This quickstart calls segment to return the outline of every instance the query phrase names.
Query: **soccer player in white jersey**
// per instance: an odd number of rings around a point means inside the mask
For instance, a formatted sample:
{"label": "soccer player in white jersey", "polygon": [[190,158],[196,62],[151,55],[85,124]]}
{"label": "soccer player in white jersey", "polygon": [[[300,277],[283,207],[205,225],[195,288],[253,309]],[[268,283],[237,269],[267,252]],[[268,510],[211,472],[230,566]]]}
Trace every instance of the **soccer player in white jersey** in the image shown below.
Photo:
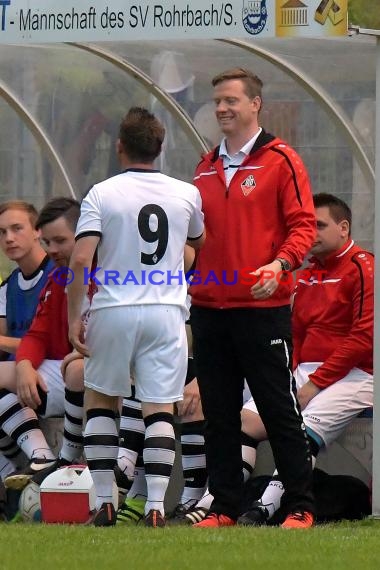
{"label": "soccer player in white jersey", "polygon": [[[164,498],[172,468],[175,452],[173,421],[173,403],[182,399],[186,374],[187,352],[185,328],[187,287],[183,272],[183,252],[186,241],[195,248],[201,247],[205,238],[200,195],[194,186],[167,176],[154,169],[153,162],[160,154],[165,132],[160,122],[144,108],[132,108],[121,122],[117,150],[123,172],[93,187],[83,201],[76,236],[77,240],[70,266],[76,276],[68,288],[69,314],[69,335],[74,347],[85,355],[85,376],[87,415],[85,431],[85,452],[97,493],[97,510],[92,520],[95,526],[115,525],[116,515],[112,503],[113,471],[118,451],[118,436],[115,419],[118,397],[130,396],[130,370],[135,378],[136,396],[141,402],[146,431],[143,456],[145,465],[148,494],[145,510],[145,526],[157,527],[165,525]],[[90,272],[99,288],[93,299],[84,345],[80,310]],[[90,268],[96,249],[99,267],[91,272]]]}

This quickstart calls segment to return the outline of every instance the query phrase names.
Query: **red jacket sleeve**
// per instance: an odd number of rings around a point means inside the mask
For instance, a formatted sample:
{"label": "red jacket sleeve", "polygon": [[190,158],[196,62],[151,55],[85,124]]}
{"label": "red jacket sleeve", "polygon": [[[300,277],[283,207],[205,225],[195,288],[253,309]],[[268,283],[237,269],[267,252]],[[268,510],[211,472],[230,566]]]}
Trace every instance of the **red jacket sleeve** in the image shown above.
{"label": "red jacket sleeve", "polygon": [[352,260],[352,297],[353,317],[352,326],[349,334],[342,343],[309,378],[314,384],[323,389],[336,382],[348,374],[350,370],[356,366],[366,369],[365,363],[372,363],[373,353],[374,298],[374,261],[372,255],[366,254],[356,254]]}
{"label": "red jacket sleeve", "polygon": [[284,258],[290,262],[293,270],[301,266],[307,253],[312,245],[316,234],[316,225],[315,210],[309,177],[306,168],[298,154],[291,148],[284,145],[284,149],[281,149],[284,159],[282,166],[280,178],[281,182],[280,197],[282,210],[288,233],[286,239],[277,253],[276,257]]}
{"label": "red jacket sleeve", "polygon": [[67,295],[65,286],[49,278],[47,285],[41,294],[39,304],[33,321],[28,331],[21,341],[18,349],[16,353],[16,362],[23,360],[29,360],[34,368],[38,368],[45,359],[57,360],[61,360],[73,349],[68,339]]}

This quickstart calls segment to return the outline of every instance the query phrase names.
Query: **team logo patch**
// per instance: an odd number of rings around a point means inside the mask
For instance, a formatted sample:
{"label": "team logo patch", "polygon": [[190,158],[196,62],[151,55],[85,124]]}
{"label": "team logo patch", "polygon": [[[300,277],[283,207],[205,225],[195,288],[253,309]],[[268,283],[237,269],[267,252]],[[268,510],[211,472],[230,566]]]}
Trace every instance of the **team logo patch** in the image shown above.
{"label": "team logo patch", "polygon": [[265,27],[267,20],[267,15],[266,0],[243,0],[242,21],[245,29],[249,34],[256,35],[262,32]]}
{"label": "team logo patch", "polygon": [[241,188],[243,192],[244,196],[248,196],[251,192],[256,186],[256,183],[254,178],[252,174],[250,174],[241,184]]}

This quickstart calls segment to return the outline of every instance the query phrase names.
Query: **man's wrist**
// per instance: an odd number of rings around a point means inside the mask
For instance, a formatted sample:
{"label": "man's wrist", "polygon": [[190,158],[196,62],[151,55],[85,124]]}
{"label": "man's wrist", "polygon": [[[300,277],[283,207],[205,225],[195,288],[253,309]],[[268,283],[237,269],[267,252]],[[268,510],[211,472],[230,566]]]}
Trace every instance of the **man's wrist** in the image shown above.
{"label": "man's wrist", "polygon": [[292,269],[291,263],[287,260],[283,258],[279,257],[278,257],[274,260],[277,261],[280,263],[281,269],[283,271],[291,271]]}

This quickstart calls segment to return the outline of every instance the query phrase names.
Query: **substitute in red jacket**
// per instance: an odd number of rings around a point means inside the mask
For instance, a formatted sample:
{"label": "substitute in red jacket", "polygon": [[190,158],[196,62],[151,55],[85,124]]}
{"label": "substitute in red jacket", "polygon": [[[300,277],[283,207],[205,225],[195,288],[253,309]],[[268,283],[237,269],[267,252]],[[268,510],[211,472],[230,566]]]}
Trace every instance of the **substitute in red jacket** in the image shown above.
{"label": "substitute in red jacket", "polygon": [[72,349],[68,339],[67,304],[67,298],[65,285],[58,277],[57,268],[55,268],[49,278],[44,290],[43,290],[36,314],[31,326],[20,345],[16,354],[16,362],[19,363],[25,360],[29,361],[32,367],[37,370],[45,359],[56,360],[61,361]]}
{"label": "substitute in red jacket", "polygon": [[216,116],[224,135],[221,145],[203,158],[196,171],[194,181],[201,193],[207,234],[205,244],[198,257],[191,289],[192,301],[191,321],[194,340],[194,354],[204,413],[207,420],[206,447],[210,491],[214,498],[209,516],[197,525],[201,527],[234,525],[240,513],[243,486],[240,429],[243,383],[245,377],[268,433],[277,466],[286,489],[283,501],[287,519],[283,525],[307,527],[313,524],[312,475],[310,449],[292,385],[291,359],[290,300],[291,282],[281,279],[282,272],[298,268],[315,237],[315,217],[308,175],[301,159],[293,149],[279,139],[268,134],[259,126],[258,117],[262,102],[261,95],[262,81],[248,70],[237,68],[222,73],[213,79]]}
{"label": "substitute in red jacket", "polygon": [[[350,236],[351,212],[346,203],[331,194],[319,194],[314,196],[317,222],[317,235],[311,251],[313,255],[311,263],[297,283],[292,314],[294,351],[294,373],[304,420],[312,451],[314,465],[320,449],[331,444],[360,412],[373,405],[373,337],[374,311],[374,264],[373,255],[354,244]],[[273,478],[263,495],[242,518],[246,525],[264,524],[279,507],[283,491],[282,482]],[[251,400],[244,405],[242,416],[243,436],[263,440],[263,431],[258,422],[255,401]]]}
{"label": "substitute in red jacket", "polygon": [[[350,236],[351,211],[343,201],[329,194],[319,194],[314,197],[317,220],[317,238],[311,250],[313,256],[310,267],[311,277],[307,280],[300,280],[297,285],[294,302],[293,317],[294,363],[296,374],[300,367],[309,366],[308,381],[298,392],[301,407],[307,409],[317,395],[338,383],[342,386],[347,383],[343,381],[347,376],[363,377],[367,388],[358,390],[357,380],[352,385],[352,393],[347,400],[348,414],[353,407],[353,415],[372,404],[374,300],[374,259],[372,254],[355,245]],[[326,391],[326,396],[332,391]]]}
{"label": "substitute in red jacket", "polygon": [[75,229],[80,211],[80,204],[74,200],[65,198],[59,198],[51,201],[42,209],[38,221],[38,226],[41,230],[42,237],[49,255],[57,265],[41,295],[41,299],[34,319],[29,330],[22,340],[16,353],[17,393],[21,403],[34,409],[41,405],[41,396],[45,397],[48,390],[46,383],[37,370],[45,360],[54,361],[57,372],[57,377],[54,383],[59,393],[60,389],[63,397],[63,381],[60,372],[60,363],[63,359],[72,349],[68,339],[68,325],[66,283],[68,276],[68,267],[75,242]]}

